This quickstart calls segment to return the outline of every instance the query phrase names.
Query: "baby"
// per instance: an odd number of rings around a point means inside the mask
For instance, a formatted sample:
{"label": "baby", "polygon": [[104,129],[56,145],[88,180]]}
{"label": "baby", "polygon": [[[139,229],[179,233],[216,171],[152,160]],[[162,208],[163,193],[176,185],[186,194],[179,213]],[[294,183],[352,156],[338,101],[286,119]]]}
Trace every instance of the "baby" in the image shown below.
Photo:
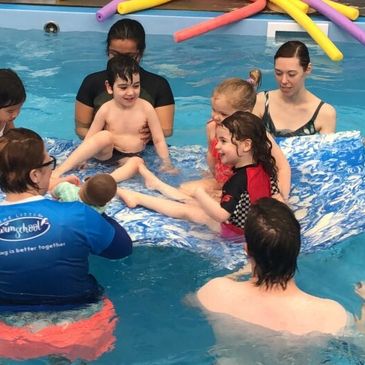
{"label": "baby", "polygon": [[59,183],[52,191],[52,195],[58,200],[66,202],[81,201],[90,206],[100,213],[104,213],[106,208],[106,204],[113,198],[116,193],[117,185],[114,179],[109,174],[103,173],[86,178],[84,184],[77,186],[68,182]]}

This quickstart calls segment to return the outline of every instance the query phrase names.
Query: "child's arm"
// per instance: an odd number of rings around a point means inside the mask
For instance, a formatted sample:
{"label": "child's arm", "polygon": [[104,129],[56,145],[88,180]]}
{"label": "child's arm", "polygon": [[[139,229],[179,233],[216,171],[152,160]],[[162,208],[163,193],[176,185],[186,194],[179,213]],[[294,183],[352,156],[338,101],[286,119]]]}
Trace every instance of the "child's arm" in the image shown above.
{"label": "child's arm", "polygon": [[107,102],[102,105],[95,115],[90,127],[87,132],[86,137],[85,135],[85,140],[100,131],[103,130],[106,124],[106,114],[109,108],[110,102]]}
{"label": "child's arm", "polygon": [[200,187],[198,187],[195,191],[193,195],[198,201],[201,207],[205,212],[207,214],[216,221],[219,222],[224,222],[228,220],[231,214],[223,208],[221,206],[219,202],[210,197],[204,189]]}
{"label": "child's arm", "polygon": [[176,172],[171,162],[169,154],[168,148],[163,132],[160,122],[156,113],[154,109],[150,104],[146,103],[145,106],[146,113],[148,126],[149,127],[156,152],[162,161],[161,170],[167,172]]}

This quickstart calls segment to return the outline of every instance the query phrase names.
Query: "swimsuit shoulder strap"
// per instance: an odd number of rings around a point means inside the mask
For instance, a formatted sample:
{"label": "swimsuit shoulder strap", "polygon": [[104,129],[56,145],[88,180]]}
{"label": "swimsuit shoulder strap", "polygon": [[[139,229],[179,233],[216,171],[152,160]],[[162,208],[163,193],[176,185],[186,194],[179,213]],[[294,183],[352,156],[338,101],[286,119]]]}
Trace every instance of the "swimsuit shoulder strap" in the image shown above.
{"label": "swimsuit shoulder strap", "polygon": [[321,100],[317,107],[314,113],[309,122],[315,123],[314,122],[316,119],[321,108],[324,104],[323,100],[322,102]]}
{"label": "swimsuit shoulder strap", "polygon": [[265,100],[265,104],[264,113],[262,117],[262,120],[265,127],[268,132],[275,136],[276,134],[276,129],[272,120],[269,110],[269,91],[264,91]]}

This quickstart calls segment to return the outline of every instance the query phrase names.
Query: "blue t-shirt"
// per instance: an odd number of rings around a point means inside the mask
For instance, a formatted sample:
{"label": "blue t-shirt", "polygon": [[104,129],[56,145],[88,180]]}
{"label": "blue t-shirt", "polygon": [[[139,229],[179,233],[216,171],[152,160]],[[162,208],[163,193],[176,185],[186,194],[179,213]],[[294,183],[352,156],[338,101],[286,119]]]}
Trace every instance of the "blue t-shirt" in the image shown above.
{"label": "blue t-shirt", "polygon": [[108,251],[109,247],[114,241],[116,230],[106,219],[89,207],[79,202],[65,203],[41,198],[22,201],[17,204],[13,204],[0,206],[0,305],[44,305],[81,304],[95,301],[99,299],[103,290],[93,276],[89,274],[88,254],[103,255],[104,250]]}

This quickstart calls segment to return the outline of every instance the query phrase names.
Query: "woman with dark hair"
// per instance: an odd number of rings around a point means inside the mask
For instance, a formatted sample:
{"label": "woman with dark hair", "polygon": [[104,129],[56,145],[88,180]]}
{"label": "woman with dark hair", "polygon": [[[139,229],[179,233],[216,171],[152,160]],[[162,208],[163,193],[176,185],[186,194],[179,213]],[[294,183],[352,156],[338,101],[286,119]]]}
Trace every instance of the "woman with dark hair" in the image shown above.
{"label": "woman with dark hair", "polygon": [[[105,215],[101,215],[91,208],[80,202],[64,203],[44,198],[49,186],[51,174],[56,165],[56,159],[49,155],[40,136],[31,130],[20,128],[13,128],[0,138],[0,188],[5,194],[5,199],[0,204],[0,356],[21,359],[42,356],[54,353],[63,355],[71,360],[77,357],[93,360],[113,345],[113,331],[116,319],[112,303],[103,296],[103,289],[89,271],[88,257],[92,254],[112,259],[118,259],[130,255],[132,251],[132,242],[126,231],[116,222]],[[33,312],[35,316],[27,316],[27,323],[23,327],[3,316],[3,312]],[[83,320],[81,327],[71,318],[67,318],[68,326],[64,326],[66,317],[73,317],[63,311],[80,309],[85,308],[86,312],[77,312],[77,316]],[[41,326],[42,330],[33,331],[32,326],[41,319],[47,321],[52,312],[60,312],[59,317],[55,314],[50,324]],[[48,312],[42,316],[43,310]],[[11,343],[14,338],[18,340]]]}
{"label": "woman with dark hair", "polygon": [[[76,97],[75,110],[75,122],[76,132],[80,138],[84,138],[93,120],[95,114],[101,105],[107,101],[111,100],[111,96],[107,93],[105,83],[107,79],[106,70],[88,75],[83,81]],[[165,137],[172,135],[173,129],[174,109],[174,98],[169,83],[165,78],[147,71],[141,67],[140,71],[141,93],[140,97],[148,101],[155,109],[160,121]],[[134,58],[137,62],[141,61],[146,46],[145,41],[145,32],[143,27],[138,21],[126,18],[124,18],[115,22],[110,29],[107,36],[107,54],[109,59],[118,54],[127,54]],[[141,139],[148,141],[150,138],[148,127],[141,129]]]}
{"label": "woman with dark hair", "polygon": [[268,132],[274,136],[285,137],[308,135],[319,133],[334,133],[336,128],[336,112],[333,106],[320,100],[318,97],[306,89],[305,84],[306,77],[312,72],[312,66],[310,62],[309,51],[305,44],[299,41],[288,41],[279,48],[274,57],[275,65],[275,77],[278,84],[279,88],[275,90],[261,92],[257,96],[257,100],[253,112],[262,119]]}

